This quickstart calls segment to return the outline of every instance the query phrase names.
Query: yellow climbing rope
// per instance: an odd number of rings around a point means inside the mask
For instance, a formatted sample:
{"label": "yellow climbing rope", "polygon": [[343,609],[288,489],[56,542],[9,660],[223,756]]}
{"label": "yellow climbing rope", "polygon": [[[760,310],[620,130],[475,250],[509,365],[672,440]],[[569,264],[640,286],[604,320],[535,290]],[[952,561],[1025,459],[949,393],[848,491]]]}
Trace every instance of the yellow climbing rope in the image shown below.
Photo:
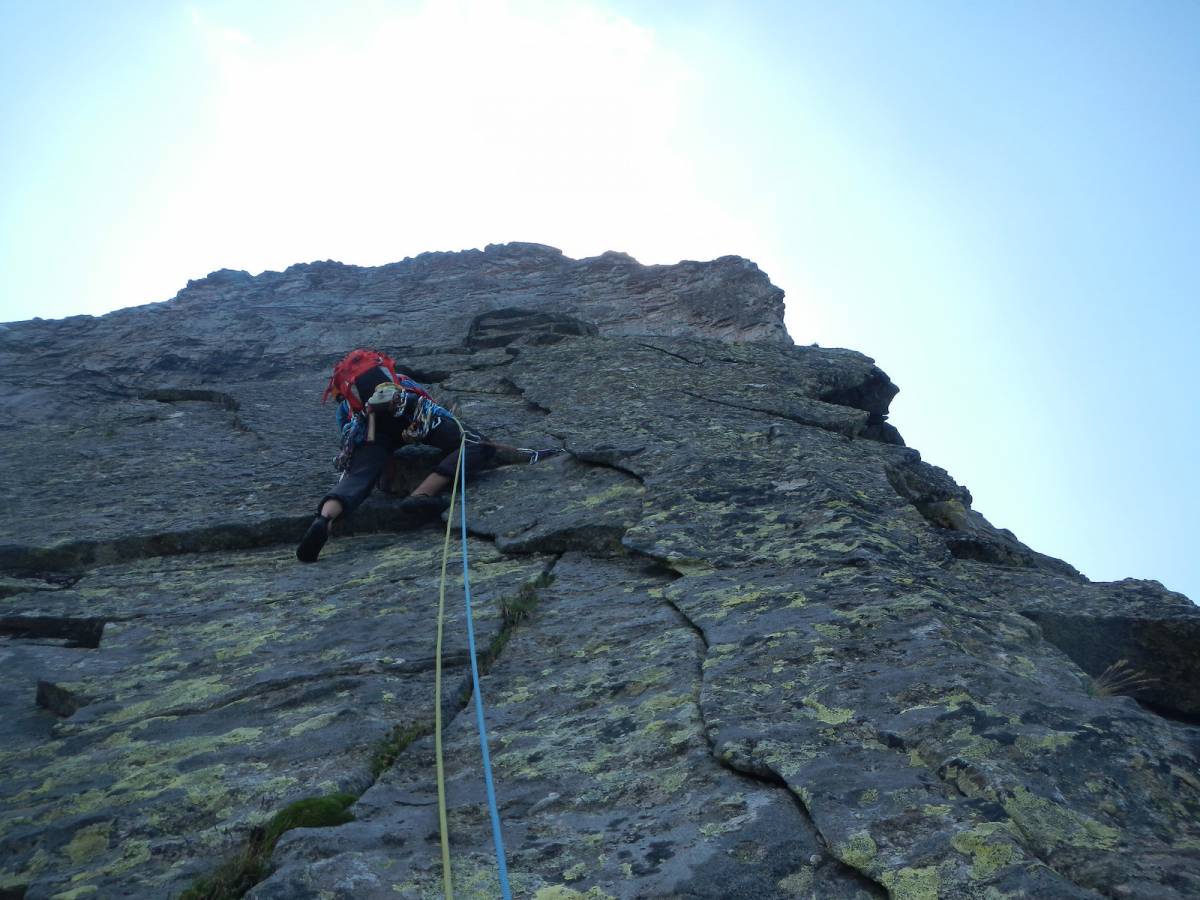
{"label": "yellow climbing rope", "polygon": [[[439,823],[442,859],[444,896],[448,900],[453,900],[453,888],[451,871],[442,742],[442,693],[441,688],[442,652],[445,600],[446,576],[454,509],[461,466],[456,466],[447,518],[440,582],[435,659],[435,750],[438,796]],[[463,437],[459,451],[460,455],[465,452],[466,431],[460,428]]]}

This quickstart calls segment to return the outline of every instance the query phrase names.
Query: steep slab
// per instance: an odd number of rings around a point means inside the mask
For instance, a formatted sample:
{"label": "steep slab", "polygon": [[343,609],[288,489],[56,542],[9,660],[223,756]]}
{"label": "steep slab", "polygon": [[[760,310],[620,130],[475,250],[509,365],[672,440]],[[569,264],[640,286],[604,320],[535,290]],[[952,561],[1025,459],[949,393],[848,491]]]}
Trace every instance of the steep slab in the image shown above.
{"label": "steep slab", "polygon": [[[373,781],[372,761],[392,729],[432,719],[434,619],[442,540],[437,530],[425,530],[404,537],[335,541],[321,567],[298,569],[290,548],[148,560],[96,570],[68,591],[10,597],[4,608],[28,618],[64,619],[82,609],[107,623],[96,648],[8,646],[4,676],[8,695],[33,708],[38,685],[52,685],[59,697],[59,719],[44,709],[35,735],[7,717],[0,763],[0,891],[22,887],[28,900],[58,896],[166,896],[176,894],[240,847],[254,828],[292,800],[339,791],[361,792]],[[501,598],[515,595],[544,570],[546,558],[505,559],[486,544],[474,545],[477,637],[485,648],[499,635]],[[462,680],[467,659],[462,612],[456,606],[447,625],[446,677],[451,688]]]}
{"label": "steep slab", "polygon": [[[655,595],[668,579],[631,564],[571,554],[556,565],[553,582],[481,687],[489,706],[489,733],[514,895],[524,897],[646,897],[815,896],[869,900],[879,892],[827,854],[801,809],[783,787],[727,770],[711,754],[698,704],[703,647],[693,630]],[[359,821],[339,828],[291,832],[277,853],[278,871],[249,895],[260,900],[336,895],[350,885],[358,898],[422,898],[439,893],[441,877],[432,748],[428,741],[413,746],[352,810]],[[473,716],[459,716],[447,737],[447,787],[456,897],[494,897],[500,894]]]}

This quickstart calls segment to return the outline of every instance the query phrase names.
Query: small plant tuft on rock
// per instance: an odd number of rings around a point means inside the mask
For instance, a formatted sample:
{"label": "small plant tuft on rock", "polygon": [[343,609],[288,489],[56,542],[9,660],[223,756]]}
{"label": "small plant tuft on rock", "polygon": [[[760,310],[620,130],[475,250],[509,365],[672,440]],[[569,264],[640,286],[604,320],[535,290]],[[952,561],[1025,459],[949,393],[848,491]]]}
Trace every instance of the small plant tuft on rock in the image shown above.
{"label": "small plant tuft on rock", "polygon": [[1091,681],[1090,690],[1093,696],[1104,697],[1123,695],[1133,695],[1153,684],[1158,680],[1147,676],[1144,671],[1132,669],[1127,659],[1121,659],[1111,665],[1100,675]]}
{"label": "small plant tuft on rock", "polygon": [[528,618],[538,602],[537,585],[533,582],[522,585],[515,595],[502,597],[500,602],[503,625],[511,627],[518,624]]}

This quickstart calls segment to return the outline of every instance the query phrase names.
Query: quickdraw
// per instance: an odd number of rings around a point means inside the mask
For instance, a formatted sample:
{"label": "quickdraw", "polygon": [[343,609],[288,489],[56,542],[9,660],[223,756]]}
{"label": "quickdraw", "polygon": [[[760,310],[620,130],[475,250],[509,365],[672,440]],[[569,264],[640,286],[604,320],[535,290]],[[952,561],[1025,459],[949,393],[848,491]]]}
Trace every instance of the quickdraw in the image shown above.
{"label": "quickdraw", "polygon": [[518,452],[529,453],[529,459],[528,464],[531,465],[535,464],[544,458],[564,452],[563,448],[548,448],[539,450],[530,448],[517,448]]}

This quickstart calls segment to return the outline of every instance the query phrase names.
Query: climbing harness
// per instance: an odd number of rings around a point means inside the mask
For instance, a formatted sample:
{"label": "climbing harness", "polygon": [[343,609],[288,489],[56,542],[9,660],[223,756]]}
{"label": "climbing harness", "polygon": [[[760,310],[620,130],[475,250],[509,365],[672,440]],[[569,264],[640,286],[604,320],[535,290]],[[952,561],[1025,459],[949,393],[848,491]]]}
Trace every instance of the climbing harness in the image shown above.
{"label": "climbing harness", "polygon": [[503,900],[512,900],[500,822],[493,781],[477,659],[470,588],[466,514],[466,447],[468,440],[466,428],[455,418],[461,434],[458,463],[453,482],[444,543],[439,598],[435,671],[435,747],[444,893],[447,900],[454,900],[449,851],[449,841],[446,809],[441,716],[441,669],[446,571],[456,495],[461,495],[460,514],[461,548],[467,634],[477,721],[486,790]]}
{"label": "climbing harness", "polygon": [[[347,470],[356,448],[364,442],[370,443],[375,439],[371,430],[372,416],[389,414],[394,417],[412,420],[403,432],[403,442],[408,443],[417,443],[423,440],[447,418],[457,421],[450,412],[438,405],[428,396],[392,382],[384,382],[379,385],[362,410],[352,413],[342,426],[342,435],[340,449],[334,460],[334,471],[343,472]],[[468,439],[472,443],[479,443],[479,439]]]}

